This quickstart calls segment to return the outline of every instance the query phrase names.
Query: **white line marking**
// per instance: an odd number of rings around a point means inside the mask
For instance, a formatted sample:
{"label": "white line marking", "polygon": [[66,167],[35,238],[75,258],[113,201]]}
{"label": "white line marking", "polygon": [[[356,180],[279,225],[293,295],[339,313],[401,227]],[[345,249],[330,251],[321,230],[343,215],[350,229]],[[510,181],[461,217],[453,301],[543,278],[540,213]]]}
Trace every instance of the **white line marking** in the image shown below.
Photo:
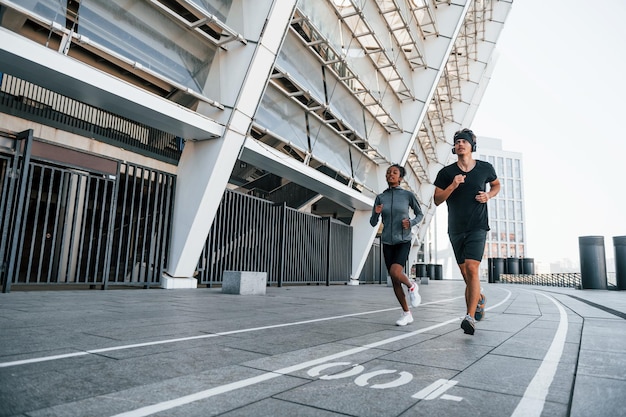
{"label": "white line marking", "polygon": [[[421,329],[411,332],[404,333],[397,336],[350,349],[330,355],[297,364],[274,371],[265,373],[260,375],[202,391],[185,396],[118,414],[111,417],[142,417],[151,415],[200,400],[210,398],[228,392],[270,380],[277,377],[305,369],[381,346],[415,336],[446,325],[458,322],[458,318],[455,318]],[[500,305],[510,298],[511,292],[505,289],[507,296],[499,303],[491,307],[494,308]],[[455,297],[449,300],[452,300],[463,297]]]}
{"label": "white line marking", "polygon": [[[382,389],[393,388],[409,383],[413,379],[413,375],[408,372],[401,371],[398,378],[395,380],[387,383],[381,384],[375,384],[371,386],[371,388],[378,389]],[[397,370],[376,370],[364,374],[357,377],[354,381],[357,386],[364,387],[368,385],[370,379],[378,375],[393,374],[397,372]]]}
{"label": "white line marking", "polygon": [[[318,379],[327,380],[332,380],[341,379],[343,378],[355,376],[359,374],[364,371],[365,367],[362,365],[355,365],[350,369],[341,373],[328,375],[323,375]],[[342,363],[346,363],[344,362],[339,362]]]}
{"label": "white line marking", "polygon": [[447,390],[451,388],[459,382],[457,381],[443,379],[439,379],[433,383],[412,396],[412,398],[420,399],[425,400],[431,400],[435,399],[441,395]]}
{"label": "white line marking", "polygon": [[[346,366],[351,365],[351,362],[335,362],[333,363],[329,363],[317,366],[310,369],[307,373],[310,376],[315,378],[320,377],[322,371],[323,371],[329,368],[339,366]],[[321,377],[324,377],[328,375],[325,375]],[[354,365],[353,368],[355,367]],[[359,371],[360,372],[363,370]]]}
{"label": "white line marking", "polygon": [[449,400],[459,402],[463,400],[463,398],[461,397],[445,394],[443,394],[440,398],[443,400]]}
{"label": "white line marking", "polygon": [[550,296],[539,292],[532,291],[547,298],[558,307],[560,315],[559,325],[552,342],[538,370],[525,391],[522,399],[514,411],[511,417],[528,417],[541,415],[550,386],[553,380],[562,355],[566,338],[568,327],[567,315],[565,310],[560,303]]}
{"label": "white line marking", "polygon": [[[355,313],[301,321],[244,329],[179,338],[160,340],[155,341],[110,347],[55,355],[32,358],[7,362],[0,362],[0,368],[15,366],[75,357],[121,350],[151,346],[174,343],[202,339],[213,338],[213,337],[250,332],[313,323],[371,314],[398,310],[399,307]],[[448,302],[463,297],[454,297],[452,298],[424,303],[420,305],[436,304]]]}

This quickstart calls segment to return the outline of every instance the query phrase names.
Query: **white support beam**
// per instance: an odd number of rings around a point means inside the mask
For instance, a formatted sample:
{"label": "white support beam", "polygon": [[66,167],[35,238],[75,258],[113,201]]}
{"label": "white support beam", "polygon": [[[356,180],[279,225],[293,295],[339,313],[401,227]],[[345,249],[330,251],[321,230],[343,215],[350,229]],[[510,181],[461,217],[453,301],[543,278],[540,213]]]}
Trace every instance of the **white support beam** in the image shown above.
{"label": "white support beam", "polygon": [[[176,227],[173,231],[169,256],[167,275],[163,277],[164,286],[178,278],[185,280],[193,276],[197,263],[228,182],[230,174],[239,155],[257,107],[267,84],[284,36],[288,29],[296,0],[274,0],[270,7],[253,0],[243,0],[242,9],[251,14],[250,19],[262,19],[265,23],[258,42],[249,42],[238,50],[231,50],[222,54],[215,70],[223,77],[228,78],[229,85],[239,84],[239,90],[229,92],[230,97],[235,97],[234,108],[230,114],[223,137],[212,142],[186,144],[179,166],[173,220]],[[218,71],[221,68],[234,68],[231,73]]]}

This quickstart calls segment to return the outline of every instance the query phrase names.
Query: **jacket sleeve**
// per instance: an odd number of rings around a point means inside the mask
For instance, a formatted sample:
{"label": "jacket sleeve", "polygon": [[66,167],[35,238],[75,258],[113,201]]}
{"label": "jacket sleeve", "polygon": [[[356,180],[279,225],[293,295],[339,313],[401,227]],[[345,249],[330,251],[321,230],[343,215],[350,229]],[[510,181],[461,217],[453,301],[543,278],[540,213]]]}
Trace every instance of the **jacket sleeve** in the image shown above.
{"label": "jacket sleeve", "polygon": [[380,214],[376,213],[375,210],[376,206],[380,204],[380,196],[376,196],[370,219],[370,225],[374,227],[378,224],[379,220]]}
{"label": "jacket sleeve", "polygon": [[422,220],[424,216],[421,210],[419,203],[414,195],[411,191],[410,196],[410,206],[412,209],[415,215],[410,221],[411,227],[412,227],[416,225]]}

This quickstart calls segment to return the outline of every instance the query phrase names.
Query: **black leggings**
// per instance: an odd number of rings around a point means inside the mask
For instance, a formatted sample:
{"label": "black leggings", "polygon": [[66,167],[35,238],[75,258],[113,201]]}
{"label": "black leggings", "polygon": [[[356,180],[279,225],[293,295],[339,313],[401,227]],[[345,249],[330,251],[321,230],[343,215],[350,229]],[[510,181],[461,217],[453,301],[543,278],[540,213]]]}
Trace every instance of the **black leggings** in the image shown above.
{"label": "black leggings", "polygon": [[391,245],[383,244],[383,254],[388,272],[393,264],[399,264],[404,268],[406,264],[409,254],[411,246],[411,241]]}

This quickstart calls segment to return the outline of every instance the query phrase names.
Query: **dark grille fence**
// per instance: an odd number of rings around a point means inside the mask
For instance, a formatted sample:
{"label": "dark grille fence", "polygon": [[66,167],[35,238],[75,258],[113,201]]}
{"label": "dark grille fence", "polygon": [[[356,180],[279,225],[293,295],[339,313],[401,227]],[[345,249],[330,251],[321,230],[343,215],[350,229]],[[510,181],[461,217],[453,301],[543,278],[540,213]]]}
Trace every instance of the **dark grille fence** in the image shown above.
{"label": "dark grille fence", "polygon": [[377,284],[386,283],[388,272],[385,265],[382,251],[382,247],[378,238],[377,237],[369,251],[368,256],[365,262],[358,280],[363,283],[373,283]]}
{"label": "dark grille fence", "polygon": [[223,271],[228,270],[268,272],[268,284],[317,284],[344,283],[349,280],[352,264],[352,228],[334,219],[321,217],[305,213],[251,196],[228,190],[224,194],[210,231],[198,265],[198,276],[199,284],[208,285],[221,284]]}
{"label": "dark grille fence", "polygon": [[[138,285],[146,287],[160,283],[160,278],[166,266],[166,255],[169,241],[175,182],[174,175],[126,163],[117,163],[117,175],[58,165],[52,162],[31,160],[28,153],[21,155],[18,150],[13,156],[0,154],[0,206],[2,238],[0,245],[0,278],[4,291],[10,291],[12,285],[55,284],[76,284],[99,285],[105,288],[109,285]],[[31,148],[32,132],[26,141],[25,149]]]}

